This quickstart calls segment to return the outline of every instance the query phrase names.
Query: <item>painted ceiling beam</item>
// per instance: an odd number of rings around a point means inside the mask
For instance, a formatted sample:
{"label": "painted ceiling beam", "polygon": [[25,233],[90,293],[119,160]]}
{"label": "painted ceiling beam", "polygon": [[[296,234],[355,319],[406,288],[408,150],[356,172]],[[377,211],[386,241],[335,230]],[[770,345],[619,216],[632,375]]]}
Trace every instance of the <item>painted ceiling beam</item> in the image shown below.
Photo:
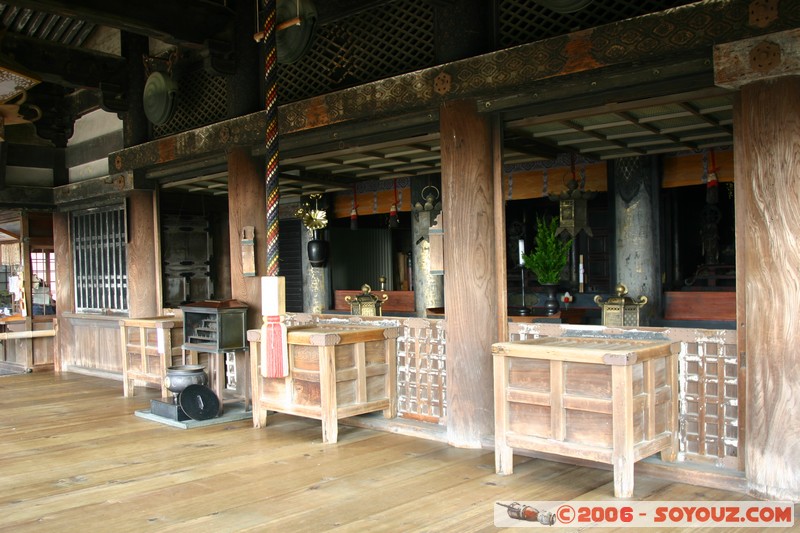
{"label": "painted ceiling beam", "polygon": [[210,38],[220,37],[231,29],[233,21],[233,11],[219,3],[208,0],[148,0],[126,1],[92,0],[6,0],[5,4],[82,20],[134,33],[157,38],[168,43],[201,46]]}
{"label": "painted ceiling beam", "polygon": [[121,57],[80,48],[67,46],[60,43],[6,32],[0,41],[0,65],[4,63],[3,57],[13,57],[14,61],[43,81],[74,88],[100,88],[102,84],[127,85],[127,60]]}
{"label": "painted ceiling beam", "polygon": [[[602,105],[618,91],[631,95],[638,83],[651,89],[661,87],[665,94],[680,92],[685,80],[713,86],[713,47],[718,44],[800,27],[800,0],[783,0],[774,16],[750,21],[748,0],[699,2],[660,12],[432,67],[284,105],[279,108],[279,134],[286,137],[282,144],[318,131],[334,132],[343,127],[382,121],[394,121],[402,117],[438,112],[440,106],[448,100],[471,99],[481,103],[485,111],[498,111],[493,102],[502,102],[506,110],[532,103],[538,96],[537,89],[550,87],[547,106],[564,100],[562,85],[572,83],[573,97],[588,105]],[[258,112],[129,148],[109,155],[111,172],[150,167],[192,158],[207,153],[224,151],[232,142],[256,147],[262,143],[265,124],[264,113]],[[630,72],[637,72],[638,79],[631,78]],[[654,97],[658,94],[645,94],[638,97]]]}

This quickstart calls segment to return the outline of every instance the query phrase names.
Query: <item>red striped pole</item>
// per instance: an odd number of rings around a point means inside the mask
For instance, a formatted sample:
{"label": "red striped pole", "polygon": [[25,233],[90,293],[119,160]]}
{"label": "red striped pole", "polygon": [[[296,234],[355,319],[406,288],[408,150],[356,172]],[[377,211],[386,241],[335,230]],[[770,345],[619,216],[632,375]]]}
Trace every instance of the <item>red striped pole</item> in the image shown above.
{"label": "red striped pole", "polygon": [[271,276],[277,276],[279,272],[278,224],[279,220],[278,210],[280,195],[278,180],[278,137],[277,94],[277,58],[276,35],[276,0],[266,0],[266,16],[263,33],[263,37],[266,47],[265,74],[265,86],[266,90],[265,107],[267,120],[266,137],[266,160],[267,224],[267,268],[266,275]]}

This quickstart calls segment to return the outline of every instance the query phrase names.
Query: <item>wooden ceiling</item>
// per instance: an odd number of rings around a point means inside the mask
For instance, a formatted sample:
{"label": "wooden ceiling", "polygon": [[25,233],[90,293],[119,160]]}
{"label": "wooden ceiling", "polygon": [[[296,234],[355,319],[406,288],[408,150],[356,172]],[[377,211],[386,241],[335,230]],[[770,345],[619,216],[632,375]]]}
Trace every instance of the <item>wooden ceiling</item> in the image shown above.
{"label": "wooden ceiling", "polygon": [[[590,160],[606,160],[621,157],[695,151],[732,145],[732,93],[713,87],[659,98],[608,100],[565,110],[557,106],[516,105],[513,109],[502,110],[504,141],[503,164],[516,165],[554,159],[563,154],[578,154]],[[192,48],[204,47],[210,38],[223,40],[229,37],[230,13],[221,2],[206,0],[182,0],[168,3],[152,0],[132,4],[78,0],[68,3],[56,0],[27,0],[0,3],[0,18],[13,36],[3,38],[0,57],[8,56],[8,50],[19,51],[22,60],[33,65],[49,64],[41,80],[67,87],[88,87],[98,90],[102,99],[119,81],[124,62],[79,48],[97,24],[105,24]],[[425,127],[406,134],[373,137],[368,135],[341,143],[327,143],[282,151],[280,165],[282,198],[289,201],[305,193],[343,191],[362,181],[437,174],[441,167],[439,135],[435,120]],[[148,173],[148,178],[159,180],[164,188],[193,194],[226,195],[227,177],[224,158],[196,163],[184,169],[157,169]],[[330,23],[392,2],[387,0],[366,2],[339,0],[332,3],[318,2],[320,21]],[[99,74],[88,65],[103,60]],[[487,99],[485,109],[498,110]],[[37,52],[30,51],[34,39]]]}
{"label": "wooden ceiling", "polygon": [[[691,93],[601,106],[591,109],[505,120],[503,164],[510,167],[554,159],[560,154],[573,153],[590,160],[602,161],[623,157],[677,153],[732,146],[733,95],[717,88]],[[348,148],[333,148],[315,152],[307,150],[301,155],[285,155],[280,162],[282,199],[289,201],[314,192],[332,192],[345,190],[362,181],[438,174],[441,169],[440,141],[438,131],[415,136],[373,143],[363,140],[357,143],[348,143]],[[198,194],[223,195],[227,193],[227,171],[219,171],[165,182],[164,188]]]}

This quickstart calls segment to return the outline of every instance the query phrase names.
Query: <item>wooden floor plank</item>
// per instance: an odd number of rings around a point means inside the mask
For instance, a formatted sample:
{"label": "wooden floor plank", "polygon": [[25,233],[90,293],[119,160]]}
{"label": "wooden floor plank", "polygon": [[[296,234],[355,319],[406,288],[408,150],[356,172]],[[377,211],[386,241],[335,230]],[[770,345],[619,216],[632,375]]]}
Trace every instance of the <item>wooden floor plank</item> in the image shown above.
{"label": "wooden floor plank", "polygon": [[[43,373],[0,377],[0,427],[3,437],[0,452],[0,530],[27,531],[80,531],[90,523],[107,531],[186,531],[199,532],[286,531],[301,532],[424,531],[496,531],[492,522],[497,501],[613,500],[613,473],[609,470],[516,455],[513,476],[495,475],[493,451],[452,448],[445,443],[359,427],[340,426],[338,444],[322,444],[320,421],[275,414],[266,428],[254,429],[249,419],[184,430],[134,416],[135,410],[146,408],[159,391],[141,388],[133,398],[122,398],[122,383],[84,375]],[[747,500],[745,494],[669,482],[656,477],[636,476],[635,500]]]}

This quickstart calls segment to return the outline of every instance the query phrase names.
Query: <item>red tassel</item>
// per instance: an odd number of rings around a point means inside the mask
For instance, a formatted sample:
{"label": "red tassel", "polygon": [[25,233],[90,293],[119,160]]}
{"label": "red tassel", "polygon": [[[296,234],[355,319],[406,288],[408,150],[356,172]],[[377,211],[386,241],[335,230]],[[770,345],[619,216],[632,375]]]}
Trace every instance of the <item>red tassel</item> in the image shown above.
{"label": "red tassel", "polygon": [[288,349],[286,339],[286,327],[281,316],[268,316],[264,325],[264,338],[262,341],[262,372],[265,378],[284,378],[288,376],[289,372]]}

